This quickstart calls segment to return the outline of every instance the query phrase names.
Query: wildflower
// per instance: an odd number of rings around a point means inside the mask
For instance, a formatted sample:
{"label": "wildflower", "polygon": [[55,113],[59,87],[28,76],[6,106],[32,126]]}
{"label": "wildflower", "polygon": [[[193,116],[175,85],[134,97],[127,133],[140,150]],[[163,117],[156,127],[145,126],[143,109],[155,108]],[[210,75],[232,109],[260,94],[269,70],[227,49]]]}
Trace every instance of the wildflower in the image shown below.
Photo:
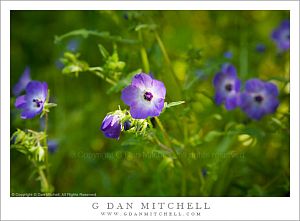
{"label": "wildflower", "polygon": [[265,52],[266,48],[266,46],[264,44],[260,43],[259,42],[256,46],[256,51],[260,53],[261,53]]}
{"label": "wildflower", "polygon": [[67,45],[67,50],[74,52],[76,52],[79,46],[79,44],[78,40],[74,39],[73,39],[69,41]]}
{"label": "wildflower", "polygon": [[121,125],[120,121],[121,119],[120,115],[116,114],[110,114],[106,116],[103,121],[100,129],[104,134],[105,136],[109,138],[113,138],[118,139],[120,135],[121,131]]}
{"label": "wildflower", "polygon": [[21,117],[23,119],[30,119],[41,113],[43,110],[45,101],[46,101],[48,94],[48,87],[47,83],[43,82],[36,81],[32,81],[26,85],[26,95],[18,96],[15,103],[15,107],[22,110]]}
{"label": "wildflower", "polygon": [[131,122],[128,120],[126,121],[125,121],[123,125],[124,127],[124,129],[125,131],[129,130],[131,126]]}
{"label": "wildflower", "polygon": [[215,101],[217,105],[221,105],[224,101],[226,109],[229,110],[236,108],[239,104],[239,95],[241,83],[237,76],[236,70],[234,66],[230,64],[227,63],[222,65],[221,71],[216,74],[213,80],[213,84],[215,88],[216,91],[215,96]]}
{"label": "wildflower", "polygon": [[225,52],[223,56],[228,59],[232,59],[233,55],[233,53],[229,51]]}
{"label": "wildflower", "polygon": [[277,49],[278,47],[279,51],[285,51],[289,49],[290,47],[290,24],[289,20],[285,20],[273,31],[271,36],[273,40],[277,45]]}
{"label": "wildflower", "polygon": [[47,142],[48,148],[48,152],[51,153],[55,153],[57,151],[58,145],[58,141],[53,139],[49,139]]}
{"label": "wildflower", "polygon": [[26,67],[23,73],[18,82],[13,88],[13,94],[16,96],[20,95],[22,91],[24,91],[26,88],[27,84],[31,81],[30,74],[30,68],[28,67]]}
{"label": "wildflower", "polygon": [[164,101],[166,93],[166,89],[163,82],[154,79],[150,76],[144,73],[141,73],[134,76],[131,85],[122,90],[122,99],[124,103],[130,106],[130,113],[133,118],[138,119],[144,119],[150,117],[159,116],[164,106]]}
{"label": "wildflower", "polygon": [[277,98],[278,94],[278,90],[276,85],[272,83],[262,81],[258,79],[251,79],[246,82],[245,87],[245,91],[241,95],[241,103],[240,105],[242,110],[251,118],[257,120],[261,119],[264,115],[275,112],[279,104],[279,102]]}

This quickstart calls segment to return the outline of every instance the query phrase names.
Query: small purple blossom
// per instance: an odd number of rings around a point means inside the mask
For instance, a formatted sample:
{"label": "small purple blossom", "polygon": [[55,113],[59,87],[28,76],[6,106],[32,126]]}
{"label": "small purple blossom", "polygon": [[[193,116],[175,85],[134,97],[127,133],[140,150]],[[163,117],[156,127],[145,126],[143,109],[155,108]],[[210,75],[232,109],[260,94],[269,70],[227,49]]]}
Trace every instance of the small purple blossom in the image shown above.
{"label": "small purple blossom", "polygon": [[27,84],[31,81],[30,72],[30,68],[28,67],[26,67],[23,73],[18,82],[13,88],[13,94],[16,96],[20,95],[26,88]]}
{"label": "small purple blossom", "polygon": [[285,20],[273,31],[271,36],[273,40],[277,45],[277,47],[281,52],[284,51],[288,50],[290,47],[290,22],[289,20]]}
{"label": "small purple blossom", "polygon": [[246,82],[245,87],[245,91],[241,95],[241,109],[251,118],[257,120],[261,119],[264,115],[269,114],[275,112],[279,104],[279,102],[277,98],[278,94],[278,90],[276,85],[272,83],[262,81],[258,79],[251,79]]}
{"label": "small purple blossom", "polygon": [[129,130],[131,126],[131,122],[128,120],[126,121],[125,121],[123,125],[124,127],[124,129],[125,131]]}
{"label": "small purple blossom", "polygon": [[118,139],[120,135],[121,131],[120,116],[116,114],[110,114],[106,116],[103,121],[100,129],[104,134],[106,137],[111,138]]}
{"label": "small purple blossom", "polygon": [[79,43],[77,39],[73,39],[69,41],[67,45],[67,50],[74,52],[76,52],[77,48],[78,50],[79,44]]}
{"label": "small purple blossom", "polygon": [[48,152],[52,154],[56,152],[58,147],[58,141],[53,139],[49,139],[47,142],[48,148]]}
{"label": "small purple blossom", "polygon": [[138,119],[144,119],[150,117],[159,116],[164,106],[164,101],[166,93],[166,89],[163,82],[154,79],[150,76],[144,73],[141,73],[134,76],[131,85],[127,86],[122,92],[122,96],[121,97],[125,104],[130,105],[130,113],[133,118]]}
{"label": "small purple blossom", "polygon": [[46,101],[48,94],[48,86],[46,82],[32,81],[26,85],[26,95],[18,96],[15,103],[15,107],[22,110],[21,117],[23,119],[30,119],[41,113],[43,110],[45,101]]}
{"label": "small purple blossom", "polygon": [[229,51],[225,52],[223,56],[228,59],[232,59],[233,55],[233,53]]}
{"label": "small purple blossom", "polygon": [[213,84],[215,88],[215,96],[214,98],[217,105],[221,105],[224,102],[227,110],[231,110],[235,108],[239,105],[239,95],[241,83],[237,76],[237,73],[235,68],[232,64],[225,63],[222,67],[220,72],[218,72],[215,76],[213,80]]}
{"label": "small purple blossom", "polygon": [[259,42],[256,46],[256,48],[255,48],[257,52],[261,53],[265,52],[266,48],[266,46],[264,44],[260,43]]}

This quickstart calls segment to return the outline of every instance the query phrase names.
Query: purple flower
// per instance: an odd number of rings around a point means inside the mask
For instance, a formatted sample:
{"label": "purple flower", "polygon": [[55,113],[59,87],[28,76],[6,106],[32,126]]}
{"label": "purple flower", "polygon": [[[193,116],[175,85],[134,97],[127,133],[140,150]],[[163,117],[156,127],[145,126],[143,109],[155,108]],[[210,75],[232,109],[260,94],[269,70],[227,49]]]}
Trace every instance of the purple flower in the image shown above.
{"label": "purple flower", "polygon": [[79,44],[78,40],[74,39],[73,39],[69,41],[67,45],[67,50],[74,52],[78,49]]}
{"label": "purple flower", "polygon": [[280,26],[275,29],[272,33],[272,38],[275,42],[277,45],[277,49],[278,47],[279,51],[285,51],[289,49],[290,47],[290,24],[289,20],[284,20],[280,25]]}
{"label": "purple flower", "polygon": [[233,55],[233,53],[229,51],[228,51],[224,53],[224,57],[228,59],[232,59]]}
{"label": "purple flower", "polygon": [[47,142],[48,148],[48,152],[53,154],[54,153],[57,151],[58,143],[58,141],[57,140],[49,139]]}
{"label": "purple flower", "polygon": [[221,105],[224,102],[227,110],[231,110],[235,108],[239,105],[239,95],[241,83],[237,76],[236,70],[234,66],[230,64],[226,63],[222,66],[220,73],[219,71],[215,76],[213,80],[213,84],[215,88],[215,101],[217,105]]}
{"label": "purple flower", "polygon": [[261,119],[264,115],[275,112],[279,104],[279,102],[277,98],[278,94],[278,90],[276,85],[272,83],[262,81],[258,79],[251,79],[246,82],[245,87],[245,91],[241,95],[241,109],[251,118],[257,120]]}
{"label": "purple flower", "polygon": [[131,122],[128,120],[126,121],[125,121],[123,125],[124,127],[124,129],[125,131],[129,130],[131,126]]}
{"label": "purple flower", "polygon": [[166,93],[166,89],[163,82],[154,79],[150,76],[144,73],[141,73],[134,76],[131,85],[122,90],[122,99],[124,103],[130,106],[130,113],[133,118],[138,119],[144,119],[150,117],[159,116],[164,106],[164,101]]}
{"label": "purple flower", "polygon": [[20,95],[22,91],[26,89],[27,84],[31,81],[30,74],[30,68],[28,67],[26,67],[23,73],[18,82],[13,88],[13,94],[16,96]]}
{"label": "purple flower", "polygon": [[103,121],[100,129],[101,129],[105,136],[109,138],[113,138],[118,139],[120,135],[121,131],[120,116],[116,114],[110,114],[106,116]]}
{"label": "purple flower", "polygon": [[18,96],[15,103],[15,107],[22,110],[21,117],[23,119],[30,119],[41,113],[43,109],[45,101],[46,101],[48,94],[48,87],[47,83],[43,82],[36,81],[32,81],[26,85],[26,95]]}
{"label": "purple flower", "polygon": [[261,53],[265,52],[266,48],[266,46],[264,44],[260,43],[259,42],[256,46],[256,51],[260,53]]}

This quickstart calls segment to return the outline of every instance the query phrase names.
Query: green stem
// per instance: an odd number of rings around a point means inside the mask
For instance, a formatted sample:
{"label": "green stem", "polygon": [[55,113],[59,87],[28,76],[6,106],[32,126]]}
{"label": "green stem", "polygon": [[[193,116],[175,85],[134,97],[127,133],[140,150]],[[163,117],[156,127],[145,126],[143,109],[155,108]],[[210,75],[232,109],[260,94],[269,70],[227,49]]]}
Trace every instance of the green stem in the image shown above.
{"label": "green stem", "polygon": [[51,192],[50,190],[50,186],[46,176],[42,167],[38,165],[37,164],[33,159],[32,162],[37,169],[38,171],[41,184],[41,191],[44,192]]}
{"label": "green stem", "polygon": [[167,146],[171,148],[176,157],[180,163],[182,167],[184,165],[183,162],[179,156],[175,148],[173,147],[172,142],[166,131],[158,117],[155,117],[155,119],[160,129],[163,133],[163,135],[165,139],[167,142]]}
{"label": "green stem", "polygon": [[[142,60],[145,73],[149,73],[150,72],[150,68],[149,61],[145,47],[144,48],[143,44],[141,44],[140,50],[141,58]],[[143,42],[143,40],[142,31],[140,30],[138,31],[139,39],[142,43]]]}
{"label": "green stem", "polygon": [[120,36],[113,36],[108,32],[101,32],[83,29],[77,29],[79,30],[74,30],[63,35],[59,36],[55,36],[54,43],[58,43],[64,39],[69,37],[76,36],[81,36],[84,38],[86,38],[91,35],[94,36],[100,37],[101,38],[110,40],[116,42],[128,44],[137,44],[140,42],[135,40],[129,39],[125,39]]}
{"label": "green stem", "polygon": [[48,156],[48,149],[47,138],[48,122],[48,113],[45,113],[45,125],[44,132],[45,136],[44,140],[45,154],[46,171],[46,174],[49,179],[49,171]]}
{"label": "green stem", "polygon": [[116,86],[116,82],[113,80],[107,77],[102,73],[103,69],[99,67],[91,67],[87,70],[90,72],[101,78],[110,84],[114,86],[115,84]]}
{"label": "green stem", "polygon": [[171,71],[171,73],[176,83],[178,88],[182,88],[180,87],[180,83],[173,69],[169,56],[165,47],[160,37],[156,31],[153,33],[155,33],[155,37],[162,52],[164,58]]}
{"label": "green stem", "polygon": [[39,175],[41,179],[41,181],[42,191],[46,192],[50,192],[50,187],[45,174],[44,173],[43,169],[39,167],[38,169]]}

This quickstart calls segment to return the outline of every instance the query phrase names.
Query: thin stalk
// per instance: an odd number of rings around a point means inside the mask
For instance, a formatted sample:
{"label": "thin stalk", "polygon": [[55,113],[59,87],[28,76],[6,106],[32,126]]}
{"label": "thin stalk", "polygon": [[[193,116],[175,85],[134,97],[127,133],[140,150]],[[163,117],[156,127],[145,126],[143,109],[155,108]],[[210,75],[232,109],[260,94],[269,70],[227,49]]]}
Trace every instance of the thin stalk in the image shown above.
{"label": "thin stalk", "polygon": [[39,175],[41,179],[41,185],[43,188],[41,189],[47,190],[44,192],[50,192],[50,189],[49,184],[47,180],[46,175],[44,173],[43,169],[39,167],[38,169]]}
{"label": "thin stalk", "polygon": [[182,166],[184,165],[183,162],[179,156],[177,152],[174,147],[173,148],[172,142],[166,131],[161,122],[159,119],[160,118],[155,117],[155,119],[160,129],[163,133],[163,135],[165,139],[167,142],[167,146],[171,148],[173,152],[176,156],[176,157],[179,161]]}
{"label": "thin stalk", "polygon": [[[145,47],[144,47],[142,43],[140,49],[140,53],[144,69],[145,72],[148,73],[150,72],[150,68],[149,61]],[[139,40],[143,43],[143,39],[142,32],[140,29],[138,32],[139,38]]]}
{"label": "thin stalk", "polygon": [[169,56],[165,47],[160,37],[156,31],[155,32],[154,31],[155,37],[162,52],[164,58],[171,71],[171,73],[176,83],[178,88],[182,88],[180,86],[180,83],[177,77],[176,76],[171,63]]}
{"label": "thin stalk", "polygon": [[48,122],[48,113],[45,113],[45,125],[44,132],[45,136],[44,140],[45,154],[45,158],[46,170],[46,174],[49,179],[49,171],[48,156],[48,149],[47,138]]}
{"label": "thin stalk", "polygon": [[42,166],[37,165],[37,164],[33,159],[32,162],[37,169],[39,174],[41,185],[41,190],[45,192],[50,192],[49,189],[50,191],[49,181],[48,183],[47,177],[44,172],[44,170],[40,167]]}

